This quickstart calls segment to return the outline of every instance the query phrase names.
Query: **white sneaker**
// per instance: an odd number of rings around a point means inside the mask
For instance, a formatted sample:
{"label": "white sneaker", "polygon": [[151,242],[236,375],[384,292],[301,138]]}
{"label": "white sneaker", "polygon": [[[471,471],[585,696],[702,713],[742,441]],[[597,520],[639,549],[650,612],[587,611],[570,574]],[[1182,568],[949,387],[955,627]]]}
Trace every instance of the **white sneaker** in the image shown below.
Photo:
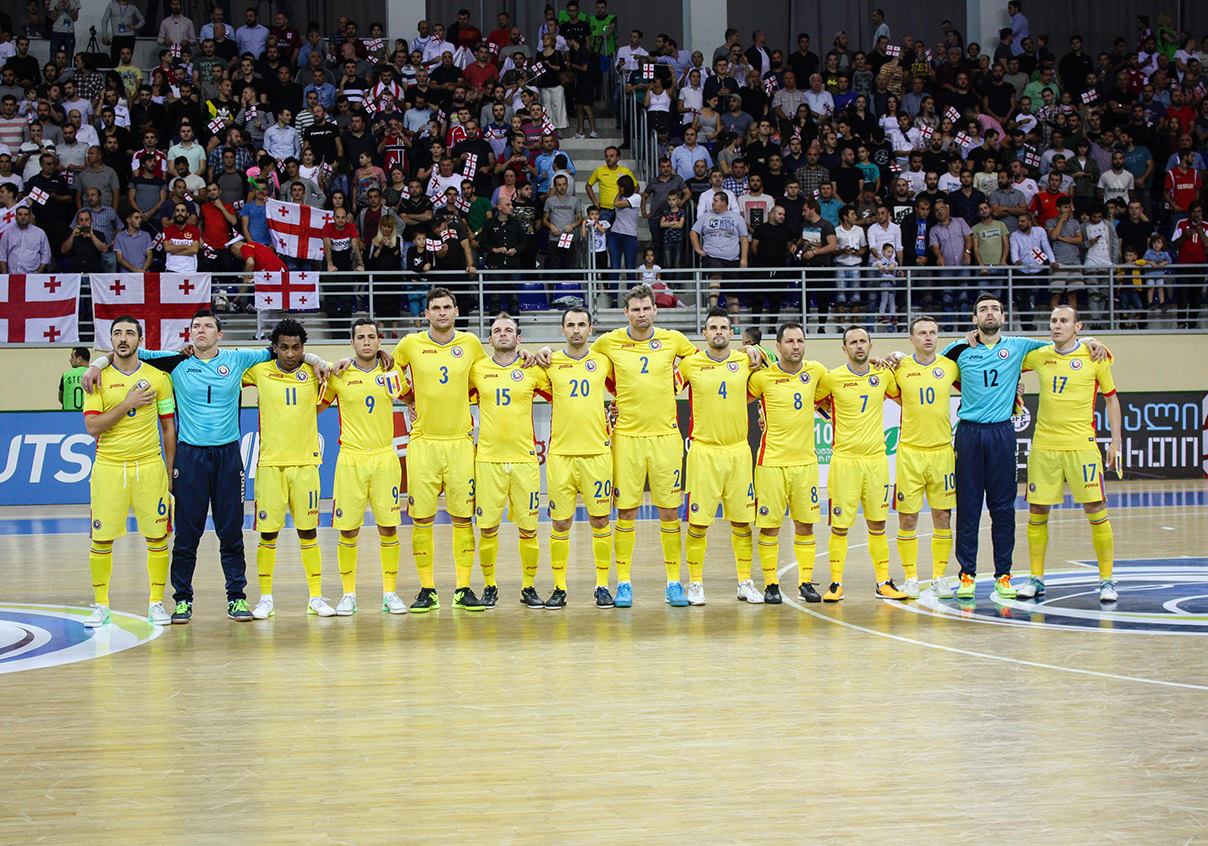
{"label": "white sneaker", "polygon": [[737,600],[753,604],[763,604],[764,600],[763,593],[757,589],[751,579],[747,579],[738,583]]}
{"label": "white sneaker", "polygon": [[1100,582],[1099,591],[1099,601],[1102,603],[1115,603],[1118,599],[1118,595],[1113,581],[1109,579]]}
{"label": "white sneaker", "polygon": [[1016,597],[1022,599],[1034,599],[1045,594],[1045,585],[1042,579],[1032,576],[1030,576],[1027,582],[1016,590]]}
{"label": "white sneaker", "polygon": [[597,130],[593,130],[589,132],[589,137],[595,139],[599,137]]}
{"label": "white sneaker", "polygon": [[328,617],[335,616],[337,612],[330,605],[324,597],[319,596],[310,598],[308,604],[308,614],[317,615],[321,617]]}
{"label": "white sneaker", "polygon": [[900,590],[906,594],[909,599],[918,599],[920,594],[920,588],[918,578],[907,578],[904,582]]}
{"label": "white sneaker", "polygon": [[342,598],[335,608],[335,614],[338,616],[353,616],[357,611],[357,604],[355,594],[344,594]]}
{"label": "white sneaker", "polygon": [[583,133],[579,132],[578,132],[574,134],[573,138],[576,139],[582,139],[585,137]]}
{"label": "white sneaker", "polygon": [[148,614],[147,618],[149,623],[160,626],[164,626],[171,625],[171,617],[166,610],[162,602],[149,604]]}
{"label": "white sneaker", "polygon": [[383,610],[387,611],[392,614],[401,615],[407,613],[408,607],[405,601],[395,592],[390,592],[383,595]]}
{"label": "white sneaker", "polygon": [[687,593],[688,601],[690,606],[703,606],[707,604],[702,582],[691,582],[688,588]]}
{"label": "white sneaker", "polygon": [[954,597],[953,591],[947,577],[941,576],[932,580],[931,585],[931,589],[936,597],[940,599],[950,599]]}
{"label": "white sneaker", "polygon": [[111,620],[111,614],[108,606],[97,604],[92,604],[92,612],[83,624],[87,628],[97,628],[109,623]]}
{"label": "white sneaker", "polygon": [[274,603],[271,595],[264,595],[259,600],[253,610],[252,615],[254,620],[265,620],[275,615]]}

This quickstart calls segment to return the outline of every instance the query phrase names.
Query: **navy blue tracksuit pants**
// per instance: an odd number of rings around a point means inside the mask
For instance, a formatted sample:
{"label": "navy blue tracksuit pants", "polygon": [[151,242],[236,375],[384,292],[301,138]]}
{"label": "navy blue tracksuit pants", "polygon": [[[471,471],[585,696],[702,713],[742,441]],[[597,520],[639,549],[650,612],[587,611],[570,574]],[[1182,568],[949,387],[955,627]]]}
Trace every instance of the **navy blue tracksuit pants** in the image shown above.
{"label": "navy blue tracksuit pants", "polygon": [[192,581],[196,565],[198,544],[204,532],[207,513],[212,510],[214,525],[219,539],[221,562],[225,578],[228,601],[245,598],[246,568],[243,536],[244,504],[244,475],[239,443],[235,442],[217,446],[195,446],[182,442],[178,444],[175,458],[173,492],[175,497],[175,534],[171,567],[171,580],[176,601],[193,601]]}
{"label": "navy blue tracksuit pants", "polygon": [[976,574],[980,520],[984,501],[991,515],[991,535],[996,578],[1011,572],[1015,537],[1015,521],[1014,502],[1017,491],[1016,442],[1013,424],[1009,420],[1001,423],[984,424],[961,421],[956,430],[954,445],[956,455],[955,470],[957,502],[955,547],[961,573]]}

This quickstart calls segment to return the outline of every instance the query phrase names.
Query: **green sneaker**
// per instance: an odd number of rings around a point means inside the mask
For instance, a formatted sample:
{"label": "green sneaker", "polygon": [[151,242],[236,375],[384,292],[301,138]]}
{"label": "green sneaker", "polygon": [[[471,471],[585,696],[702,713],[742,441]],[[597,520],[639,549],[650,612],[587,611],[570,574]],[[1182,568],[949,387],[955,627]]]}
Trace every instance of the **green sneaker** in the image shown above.
{"label": "green sneaker", "polygon": [[1010,573],[996,578],[995,585],[995,592],[997,596],[1006,599],[1015,599],[1017,596],[1017,590],[1012,586]]}
{"label": "green sneaker", "polygon": [[174,610],[171,616],[171,624],[189,624],[192,613],[192,602],[185,600],[181,600],[176,603]]}
{"label": "green sneaker", "polygon": [[439,598],[436,589],[432,588],[421,588],[409,609],[415,613],[425,613],[431,610],[440,608]]}
{"label": "green sneaker", "polygon": [[253,620],[253,615],[247,603],[246,599],[242,598],[228,602],[228,611],[227,615],[229,619],[239,622],[248,622]]}
{"label": "green sneaker", "polygon": [[471,588],[462,588],[455,591],[454,597],[453,608],[458,609],[480,612],[486,609]]}
{"label": "green sneaker", "polygon": [[962,572],[960,575],[960,584],[956,591],[957,598],[962,599],[970,599],[975,597],[976,583],[974,577],[968,574]]}

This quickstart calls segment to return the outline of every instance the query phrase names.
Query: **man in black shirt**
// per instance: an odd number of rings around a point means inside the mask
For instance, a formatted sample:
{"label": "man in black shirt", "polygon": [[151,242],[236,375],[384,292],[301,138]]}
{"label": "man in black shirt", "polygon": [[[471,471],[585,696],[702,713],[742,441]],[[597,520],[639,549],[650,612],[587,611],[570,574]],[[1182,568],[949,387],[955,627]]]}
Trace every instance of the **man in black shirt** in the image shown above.
{"label": "man in black shirt", "polygon": [[578,0],[569,0],[566,9],[567,18],[559,23],[560,33],[568,43],[573,39],[582,44],[587,44],[590,33],[590,26],[586,18],[580,16]]}
{"label": "man in black shirt", "polygon": [[482,138],[477,120],[472,119],[463,124],[467,136],[455,145],[451,152],[458,171],[464,173],[468,156],[472,155],[476,156],[476,168],[472,178],[477,192],[486,197],[490,197],[495,187],[493,173],[495,163],[492,146]]}
{"label": "man in black shirt", "polygon": [[1116,226],[1116,233],[1119,239],[1121,254],[1128,249],[1134,249],[1139,257],[1148,249],[1148,241],[1154,230],[1154,223],[1144,217],[1142,205],[1139,201],[1134,199],[1128,203],[1127,212]]}
{"label": "man in black shirt", "polygon": [[764,118],[758,121],[758,139],[746,147],[744,156],[752,174],[758,174],[762,176],[767,173],[769,157],[780,152],[780,145],[772,140],[773,132],[773,125],[768,119]]}
{"label": "man in black shirt", "polygon": [[798,50],[789,55],[787,60],[789,67],[794,73],[798,81],[808,80],[812,74],[817,72],[819,65],[819,57],[810,51],[810,35],[802,33],[797,36]]}
{"label": "man in black shirt", "polygon": [[312,109],[316,122],[306,129],[303,134],[304,140],[314,151],[317,158],[321,161],[333,164],[344,157],[344,153],[339,131],[335,124],[328,121],[325,110],[319,104]]}
{"label": "man in black shirt", "polygon": [[42,79],[40,64],[38,59],[29,54],[29,38],[25,35],[20,35],[15,39],[16,53],[9,57],[4,66],[14,69],[17,84],[23,87],[40,84]]}
{"label": "man in black shirt", "polygon": [[778,203],[771,211],[767,221],[755,228],[750,251],[754,258],[753,266],[764,270],[754,283],[756,290],[751,303],[751,326],[762,326],[764,313],[768,314],[773,325],[777,321],[785,291],[779,278],[783,274],[789,254],[789,244],[796,239],[798,230],[789,227],[785,220],[785,208]]}
{"label": "man in black shirt", "polygon": [[982,101],[982,110],[1005,126],[1009,115],[1014,111],[1016,104],[1016,92],[1014,86],[1004,80],[1005,71],[1002,64],[995,64],[991,72],[991,77],[984,86]]}
{"label": "man in black shirt", "polygon": [[265,89],[268,100],[268,108],[275,114],[283,108],[287,108],[292,111],[297,109],[303,98],[303,87],[292,80],[290,69],[287,65],[282,65],[277,68],[276,75],[272,80],[265,83]]}
{"label": "man in black shirt", "polygon": [[863,181],[863,172],[854,166],[855,162],[855,155],[850,147],[844,147],[841,153],[841,165],[833,173],[837,194],[844,203],[854,203],[859,197]]}
{"label": "man in black shirt", "polygon": [[25,190],[26,194],[32,194],[35,189],[39,189],[48,195],[49,199],[41,205],[31,202],[36,224],[44,230],[52,247],[57,249],[64,238],[70,222],[75,212],[74,195],[65,179],[58,173],[54,153],[43,152],[39,158],[41,172],[25,181]]}
{"label": "man in black shirt", "polygon": [[349,127],[341,136],[343,154],[347,161],[351,163],[357,162],[360,152],[368,152],[372,160],[377,160],[376,152],[378,140],[365,126],[365,116],[363,112],[355,112],[351,115]]}

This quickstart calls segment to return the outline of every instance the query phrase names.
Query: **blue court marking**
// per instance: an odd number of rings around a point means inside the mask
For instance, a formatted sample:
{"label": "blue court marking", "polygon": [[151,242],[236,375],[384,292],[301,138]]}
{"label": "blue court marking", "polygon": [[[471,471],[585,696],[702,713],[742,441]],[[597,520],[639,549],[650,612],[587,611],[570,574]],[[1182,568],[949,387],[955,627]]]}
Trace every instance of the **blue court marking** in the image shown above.
{"label": "blue court marking", "polygon": [[[1109,506],[1114,509],[1146,508],[1203,507],[1208,504],[1208,490],[1133,492],[1109,492]],[[0,535],[88,534],[90,525],[88,517],[7,518],[0,516]],[[650,505],[639,506],[637,518],[641,520],[658,520],[658,509]],[[327,507],[320,511],[319,527],[330,528],[332,519],[331,509]],[[1057,510],[1082,508],[1067,495],[1061,504],[1053,507]],[[1017,511],[1026,512],[1028,507],[1025,496],[1017,496],[1015,506]],[[447,524],[451,522],[447,512],[437,511],[436,524]],[[587,510],[581,506],[576,509],[575,520],[587,521]],[[253,515],[245,514],[244,531],[253,530]],[[134,517],[127,519],[127,532],[135,532],[137,527]],[[549,523],[548,510],[542,508],[540,523]],[[366,526],[372,525],[372,513],[366,512]],[[405,514],[402,519],[403,526],[412,524]],[[213,531],[212,521],[207,519],[207,531]],[[287,517],[286,528],[292,528],[292,520]],[[720,507],[716,518],[722,519]]]}

